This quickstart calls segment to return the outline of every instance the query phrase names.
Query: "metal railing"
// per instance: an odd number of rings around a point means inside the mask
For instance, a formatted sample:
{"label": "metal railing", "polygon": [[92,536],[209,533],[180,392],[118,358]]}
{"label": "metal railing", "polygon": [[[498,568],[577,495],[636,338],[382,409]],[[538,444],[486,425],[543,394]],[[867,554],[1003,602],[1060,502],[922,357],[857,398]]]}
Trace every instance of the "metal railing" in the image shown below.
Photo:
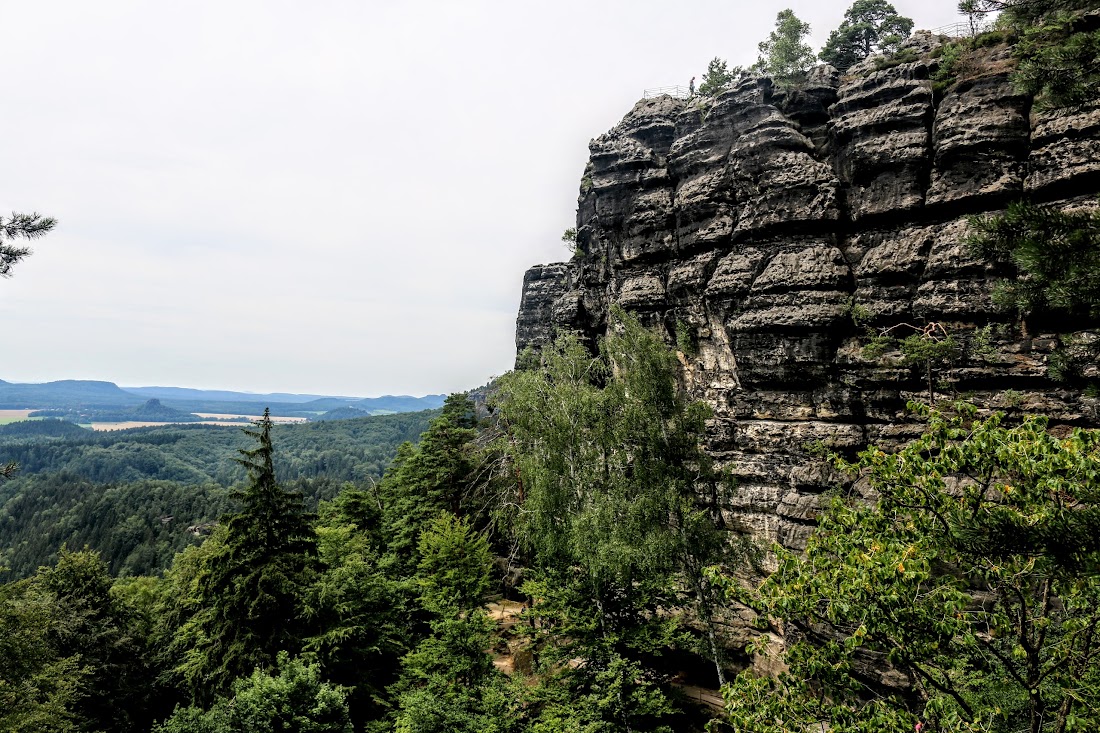
{"label": "metal railing", "polygon": [[985,32],[993,28],[993,22],[992,18],[983,17],[977,18],[972,21],[962,21],[935,28],[930,31],[933,35],[944,36],[955,38],[962,38],[971,37]]}
{"label": "metal railing", "polygon": [[669,96],[677,98],[691,98],[689,87],[676,85],[645,89],[643,95],[643,99],[649,99],[661,96]]}

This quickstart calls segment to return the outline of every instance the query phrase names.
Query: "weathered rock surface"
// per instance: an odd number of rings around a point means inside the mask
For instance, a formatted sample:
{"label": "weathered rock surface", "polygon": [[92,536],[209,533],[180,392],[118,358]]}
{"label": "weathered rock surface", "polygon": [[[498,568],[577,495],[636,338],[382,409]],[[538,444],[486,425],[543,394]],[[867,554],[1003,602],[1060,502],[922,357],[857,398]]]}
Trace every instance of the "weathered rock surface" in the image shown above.
{"label": "weathered rock surface", "polygon": [[675,340],[676,328],[689,328],[697,348],[681,357],[687,387],[715,408],[707,439],[712,453],[739,481],[721,509],[728,527],[801,548],[819,512],[822,492],[842,481],[816,457],[815,445],[853,452],[870,442],[896,444],[920,433],[904,407],[909,399],[929,400],[927,374],[895,353],[873,360],[864,357],[865,327],[906,329],[938,322],[966,347],[958,360],[933,374],[939,399],[958,393],[988,407],[1048,414],[1056,423],[1097,424],[1098,403],[1050,378],[1047,361],[1062,345],[1057,334],[1028,334],[994,307],[990,291],[999,274],[968,254],[965,244],[968,215],[993,213],[1024,194],[1037,201],[1093,206],[1100,187],[1100,107],[1059,114],[1037,114],[1011,84],[1008,50],[994,47],[965,79],[939,94],[933,87],[935,37],[918,35],[908,41],[922,59],[880,70],[868,61],[844,79],[828,66],[817,70],[804,90],[777,91],[767,79],[748,79],[715,99],[684,100],[667,97],[642,101],[611,131],[592,141],[578,203],[578,256],[569,263],[535,267],[526,274],[517,329],[518,347],[544,344],[560,329],[574,330],[593,340],[605,330],[610,305],[621,304]]}

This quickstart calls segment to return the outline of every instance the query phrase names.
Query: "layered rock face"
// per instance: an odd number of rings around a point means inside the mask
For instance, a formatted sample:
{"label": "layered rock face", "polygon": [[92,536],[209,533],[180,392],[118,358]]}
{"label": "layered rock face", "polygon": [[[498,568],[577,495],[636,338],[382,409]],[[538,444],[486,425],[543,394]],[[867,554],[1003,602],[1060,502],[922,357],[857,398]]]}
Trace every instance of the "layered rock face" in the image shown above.
{"label": "layered rock face", "polygon": [[[1036,113],[1010,82],[1009,49],[987,49],[962,80],[942,91],[934,90],[936,37],[918,34],[908,42],[922,59],[880,70],[868,62],[843,78],[828,68],[817,69],[804,89],[782,92],[765,79],[748,79],[715,99],[656,98],[640,102],[614,129],[590,143],[591,159],[581,184],[577,224],[578,255],[571,262],[535,267],[526,274],[517,330],[518,349],[544,344],[561,330],[574,330],[593,341],[605,330],[611,305],[621,305],[681,344],[685,383],[715,410],[708,437],[711,452],[738,478],[722,509],[729,527],[795,548],[803,547],[824,492],[844,479],[829,473],[817,449],[854,450],[869,443],[894,444],[918,435],[921,426],[905,409],[909,400],[935,400],[961,395],[983,406],[1048,414],[1055,423],[1092,424],[1098,421],[1097,401],[1051,378],[1047,362],[1066,342],[1064,333],[1032,333],[994,306],[991,290],[1002,274],[967,254],[968,215],[994,213],[1019,198],[1068,206],[1094,206],[1100,187],[1100,106],[1061,114]],[[963,352],[932,369],[907,362],[899,352],[868,358],[868,329],[902,336],[931,325],[958,341]]]}

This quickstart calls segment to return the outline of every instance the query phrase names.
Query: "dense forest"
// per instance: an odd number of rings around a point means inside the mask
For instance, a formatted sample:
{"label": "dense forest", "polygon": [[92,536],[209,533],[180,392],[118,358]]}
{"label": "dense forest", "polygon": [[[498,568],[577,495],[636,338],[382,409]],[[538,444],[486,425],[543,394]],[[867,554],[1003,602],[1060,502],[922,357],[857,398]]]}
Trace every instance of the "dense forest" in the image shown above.
{"label": "dense forest", "polygon": [[[812,445],[837,476],[803,551],[760,545],[728,526],[722,510],[739,491],[726,467],[706,451],[708,407],[687,395],[678,352],[667,329],[613,306],[601,338],[563,333],[491,385],[484,409],[457,393],[435,412],[277,427],[267,414],[247,430],[191,424],[96,435],[56,419],[0,427],[0,529],[6,578],[0,589],[0,731],[117,733],[370,732],[606,733],[741,732],[1083,733],[1100,729],[1100,432],[949,400],[908,406],[921,425],[894,447],[839,451]],[[1059,318],[1095,326],[1100,318],[1100,218],[1093,207],[1071,211],[1022,201],[971,223],[970,253],[1004,274],[997,300],[1022,326]],[[993,38],[960,39],[944,56],[965,54],[967,45],[1016,38],[1017,82],[1043,106],[1094,103],[1099,86],[1095,1],[1081,0],[966,0],[965,12],[1003,11]],[[796,85],[801,65],[797,17],[784,10],[759,66]],[[841,63],[891,43],[859,44],[860,14],[889,4],[859,0],[827,50]],[[21,252],[0,246],[0,275]]]}
{"label": "dense forest", "polygon": [[[827,724],[832,730],[991,730],[1044,729],[1093,730],[1100,694],[1094,632],[1100,622],[1100,506],[1100,434],[1078,429],[1052,436],[1038,417],[1012,423],[960,403],[924,412],[927,433],[900,452],[833,457],[839,470],[866,477],[877,499],[837,495],[803,555],[772,547],[774,572],[766,573],[765,549],[732,540],[715,508],[731,483],[701,449],[707,408],[685,399],[677,386],[678,359],[659,337],[619,310],[597,355],[568,335],[496,383],[490,417],[480,420],[466,395],[451,396],[416,445],[404,443],[380,482],[348,486],[311,512],[302,492],[278,481],[279,429],[262,420],[238,457],[249,480],[232,491],[196,490],[192,501],[216,499],[227,509],[209,535],[175,554],[164,574],[111,576],[119,558],[72,545],[30,576],[0,588],[2,729],[26,731],[583,731],[804,730]],[[755,673],[745,654],[763,655],[780,629],[789,634],[780,677]],[[731,612],[752,619],[760,637],[738,644],[723,621]],[[174,501],[172,487],[150,480],[141,489],[159,511]],[[118,533],[149,531],[104,511],[88,511]],[[724,685],[725,708],[698,704],[699,691]]]}
{"label": "dense forest", "polygon": [[[239,428],[207,425],[175,425],[96,433],[63,421],[49,419],[0,425],[0,455],[19,464],[19,473],[0,485],[0,578],[23,577],[54,558],[60,545],[99,549],[113,574],[140,575],[162,571],[176,552],[197,541],[227,508],[227,489],[244,481],[246,473],[235,461],[243,441]],[[321,499],[331,499],[345,483],[365,484],[380,478],[402,443],[417,440],[438,410],[308,424],[273,426],[272,431],[281,448],[274,465],[280,481],[303,492],[312,508]]]}

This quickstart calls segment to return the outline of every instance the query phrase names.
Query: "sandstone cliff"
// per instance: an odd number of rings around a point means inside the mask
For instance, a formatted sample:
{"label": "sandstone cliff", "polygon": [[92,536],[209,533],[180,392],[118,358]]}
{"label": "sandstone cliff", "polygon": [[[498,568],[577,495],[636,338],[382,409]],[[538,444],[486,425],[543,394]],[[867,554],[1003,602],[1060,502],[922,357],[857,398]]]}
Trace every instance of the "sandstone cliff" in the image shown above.
{"label": "sandstone cliff", "polygon": [[730,526],[798,549],[810,531],[822,492],[837,483],[811,449],[819,443],[841,450],[908,439],[920,431],[904,409],[908,399],[929,400],[926,373],[892,354],[867,359],[864,327],[942,324],[966,349],[934,374],[939,400],[958,394],[990,407],[1044,413],[1061,423],[1096,423],[1098,401],[1051,378],[1047,361],[1064,344],[1059,333],[1031,333],[993,306],[990,287],[1001,275],[968,255],[964,242],[967,215],[998,211],[1015,199],[1092,206],[1100,189],[1100,107],[1057,114],[1033,113],[1029,99],[1013,91],[1007,48],[983,49],[958,81],[942,91],[933,87],[938,39],[926,34],[909,39],[920,59],[879,70],[869,61],[842,78],[829,68],[819,68],[804,89],[779,91],[767,79],[749,79],[715,99],[659,98],[641,101],[615,128],[590,143],[591,158],[581,183],[577,220],[577,255],[571,262],[536,266],[525,275],[516,335],[519,349],[544,343],[559,329],[576,330],[592,340],[605,330],[609,308],[617,303],[666,331],[670,343],[680,343],[686,384],[715,409],[708,439],[713,455],[732,468],[739,487],[726,498],[723,515]]}

